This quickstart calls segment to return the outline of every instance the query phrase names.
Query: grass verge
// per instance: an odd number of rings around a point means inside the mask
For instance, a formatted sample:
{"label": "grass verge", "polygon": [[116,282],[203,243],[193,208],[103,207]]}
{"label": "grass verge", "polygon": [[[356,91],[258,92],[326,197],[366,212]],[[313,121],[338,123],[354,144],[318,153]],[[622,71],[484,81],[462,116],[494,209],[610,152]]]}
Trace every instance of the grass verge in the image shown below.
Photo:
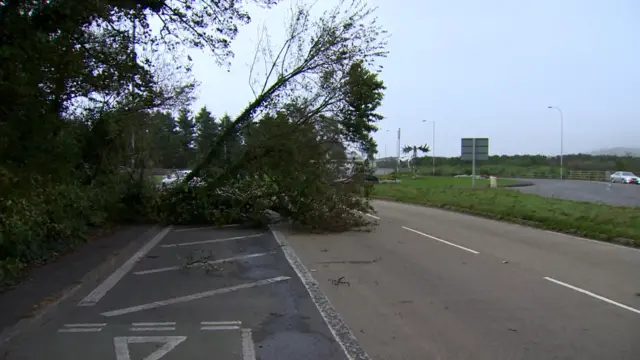
{"label": "grass verge", "polygon": [[[450,187],[465,188],[463,187],[471,188],[472,184],[472,180],[471,177],[463,177],[455,178],[457,177],[424,176],[419,175],[413,176],[405,174],[401,174],[395,178],[400,180],[402,185],[408,187],[422,188],[425,187]],[[498,186],[502,186],[513,185],[519,182],[515,180],[503,179],[498,178]],[[489,187],[490,183],[488,179],[476,179],[476,187]],[[392,175],[384,175],[379,177],[382,179],[393,179]]]}
{"label": "grass verge", "polygon": [[475,189],[445,185],[441,186],[434,180],[430,183],[425,180],[404,180],[396,184],[379,184],[374,186],[372,198],[397,201],[464,212],[489,218],[508,221],[545,229],[636,247],[640,247],[640,217],[636,208],[611,206],[599,204],[548,198],[506,189],[479,188]]}

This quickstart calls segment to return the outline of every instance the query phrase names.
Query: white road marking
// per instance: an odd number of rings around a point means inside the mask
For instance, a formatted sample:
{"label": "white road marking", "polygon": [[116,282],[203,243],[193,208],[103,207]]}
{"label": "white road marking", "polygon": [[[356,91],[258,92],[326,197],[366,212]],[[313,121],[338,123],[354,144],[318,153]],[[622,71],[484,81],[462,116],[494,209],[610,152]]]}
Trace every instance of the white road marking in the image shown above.
{"label": "white road marking", "polygon": [[355,210],[355,212],[363,216],[367,216],[373,218],[377,220],[380,220],[380,217],[367,213],[365,213],[361,211]]}
{"label": "white road marking", "polygon": [[454,247],[470,252],[474,254],[478,254],[480,253],[476,251],[444,240],[424,233],[404,226],[401,227],[404,229],[410,231],[423,236]]}
{"label": "white road marking", "polygon": [[[210,265],[233,261],[241,259],[245,259],[263,256],[271,254],[275,254],[275,252],[270,252],[251,254],[232,257],[223,259],[208,261],[204,263],[197,263],[192,266],[200,266],[198,267],[204,266],[205,263]],[[143,275],[162,272],[179,270],[185,267],[181,266],[173,266],[169,267],[159,268],[141,271],[133,272],[133,274],[138,275]]]}
{"label": "white road marking", "polygon": [[236,227],[242,225],[240,224],[227,224],[229,225],[216,226],[196,227],[192,228],[178,229],[174,230],[174,232],[183,232],[199,230],[214,229],[225,228]]}
{"label": "white road marking", "polygon": [[138,327],[153,326],[175,326],[176,324],[176,322],[136,322],[132,323],[132,326]]}
{"label": "white road marking", "polygon": [[169,305],[181,303],[213,296],[215,295],[222,294],[258,286],[265,285],[290,279],[290,277],[284,276],[278,276],[280,277],[271,278],[251,283],[243,284],[230,287],[213,290],[194,294],[146,304],[110,311],[102,313],[101,315],[108,317],[116,316],[140,311],[147,310]]}
{"label": "white road marking", "polygon": [[176,328],[172,326],[169,326],[165,327],[133,327],[128,330],[135,332],[152,331],[174,331]]}
{"label": "white road marking", "polygon": [[71,324],[64,324],[62,329],[60,329],[56,332],[65,333],[91,332],[97,332],[101,331],[103,327],[107,325],[106,323],[75,323]]}
{"label": "white road marking", "polygon": [[[333,336],[340,345],[349,360],[369,360],[370,358],[358,342],[352,332],[321,290],[319,285],[299,259],[293,249],[288,244],[283,234],[270,225],[270,229],[288,261],[301,280],[330,330]],[[254,359],[245,357],[245,360]]]}
{"label": "white road marking", "polygon": [[160,246],[166,248],[184,246],[204,244],[211,243],[215,243],[229,241],[238,240],[257,237],[264,236],[267,234],[262,233],[260,234],[256,234],[226,238],[217,239],[200,241],[181,243],[162,245]]}
{"label": "white road marking", "polygon": [[84,299],[80,301],[77,306],[94,306],[100,300],[132,269],[134,265],[154,247],[164,238],[171,229],[171,226],[167,226],[148,242],[130,258],[88,295]]}
{"label": "white road marking", "polygon": [[56,332],[64,333],[68,333],[87,332],[99,332],[103,329],[101,328],[62,328],[64,329],[60,329]]}
{"label": "white road marking", "polygon": [[640,248],[635,248],[608,242],[590,239],[573,235],[567,234],[562,233],[549,230],[545,230],[545,232],[555,235],[558,235],[575,239],[590,242],[608,246],[616,247],[628,250],[640,251]]}
{"label": "white road marking", "polygon": [[236,330],[240,329],[240,327],[236,325],[231,325],[227,326],[205,326],[201,327],[201,330],[206,331],[223,331]]}
{"label": "white road marking", "polygon": [[204,325],[241,325],[241,321],[203,321],[199,324]]}
{"label": "white road marking", "polygon": [[557,284],[571,289],[576,291],[590,296],[608,303],[638,314],[640,314],[640,310],[631,307],[617,302],[602,296],[596,294],[591,292],[557,280],[549,277],[543,277],[547,280]]}
{"label": "white road marking", "polygon": [[243,360],[255,360],[256,358],[255,352],[254,343],[252,339],[252,334],[251,329],[242,329],[242,346]]}
{"label": "white road marking", "polygon": [[129,349],[129,344],[152,343],[164,343],[164,345],[141,360],[157,360],[163,357],[186,339],[186,336],[142,336],[138,337],[114,337],[114,344],[117,360],[131,360]]}

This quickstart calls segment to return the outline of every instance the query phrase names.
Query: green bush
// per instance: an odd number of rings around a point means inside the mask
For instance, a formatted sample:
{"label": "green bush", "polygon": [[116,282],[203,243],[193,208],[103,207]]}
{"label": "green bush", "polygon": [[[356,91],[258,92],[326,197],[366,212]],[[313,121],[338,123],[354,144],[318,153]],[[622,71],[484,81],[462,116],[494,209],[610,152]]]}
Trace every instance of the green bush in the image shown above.
{"label": "green bush", "polygon": [[97,181],[91,186],[86,186],[72,182],[65,184],[50,183],[40,180],[33,180],[28,189],[24,187],[19,191],[14,191],[4,195],[0,202],[0,288],[14,283],[29,265],[45,262],[85,241],[89,227],[103,226],[106,222],[139,221],[150,215],[155,196],[150,185],[143,182],[133,182],[122,174]]}

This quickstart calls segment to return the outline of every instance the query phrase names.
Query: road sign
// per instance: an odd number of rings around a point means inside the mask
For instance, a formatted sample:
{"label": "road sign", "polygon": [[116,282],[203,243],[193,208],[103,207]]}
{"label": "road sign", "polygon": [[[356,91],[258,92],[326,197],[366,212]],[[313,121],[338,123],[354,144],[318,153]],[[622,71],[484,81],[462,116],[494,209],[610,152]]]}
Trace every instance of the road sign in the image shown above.
{"label": "road sign", "polygon": [[472,161],[472,186],[475,187],[476,175],[476,161],[481,160],[488,160],[489,156],[489,138],[461,138],[461,156],[462,160],[468,160]]}
{"label": "road sign", "polygon": [[473,161],[475,156],[476,161],[488,160],[489,156],[489,138],[462,138],[461,143],[461,154],[462,160]]}

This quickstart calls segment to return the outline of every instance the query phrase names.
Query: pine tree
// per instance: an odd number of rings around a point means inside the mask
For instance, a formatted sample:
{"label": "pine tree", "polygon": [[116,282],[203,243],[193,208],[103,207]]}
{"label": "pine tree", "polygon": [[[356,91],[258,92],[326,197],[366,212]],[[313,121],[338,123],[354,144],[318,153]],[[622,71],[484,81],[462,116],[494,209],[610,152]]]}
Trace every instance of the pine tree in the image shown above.
{"label": "pine tree", "polygon": [[219,132],[219,127],[211,113],[203,106],[195,117],[195,128],[196,132],[195,139],[195,145],[197,153],[197,157],[200,158],[209,152],[210,148]]}
{"label": "pine tree", "polygon": [[194,147],[195,127],[194,120],[189,109],[185,107],[179,110],[177,120],[177,134],[179,145],[179,162],[179,167],[185,168],[191,165],[195,162],[195,151]]}

